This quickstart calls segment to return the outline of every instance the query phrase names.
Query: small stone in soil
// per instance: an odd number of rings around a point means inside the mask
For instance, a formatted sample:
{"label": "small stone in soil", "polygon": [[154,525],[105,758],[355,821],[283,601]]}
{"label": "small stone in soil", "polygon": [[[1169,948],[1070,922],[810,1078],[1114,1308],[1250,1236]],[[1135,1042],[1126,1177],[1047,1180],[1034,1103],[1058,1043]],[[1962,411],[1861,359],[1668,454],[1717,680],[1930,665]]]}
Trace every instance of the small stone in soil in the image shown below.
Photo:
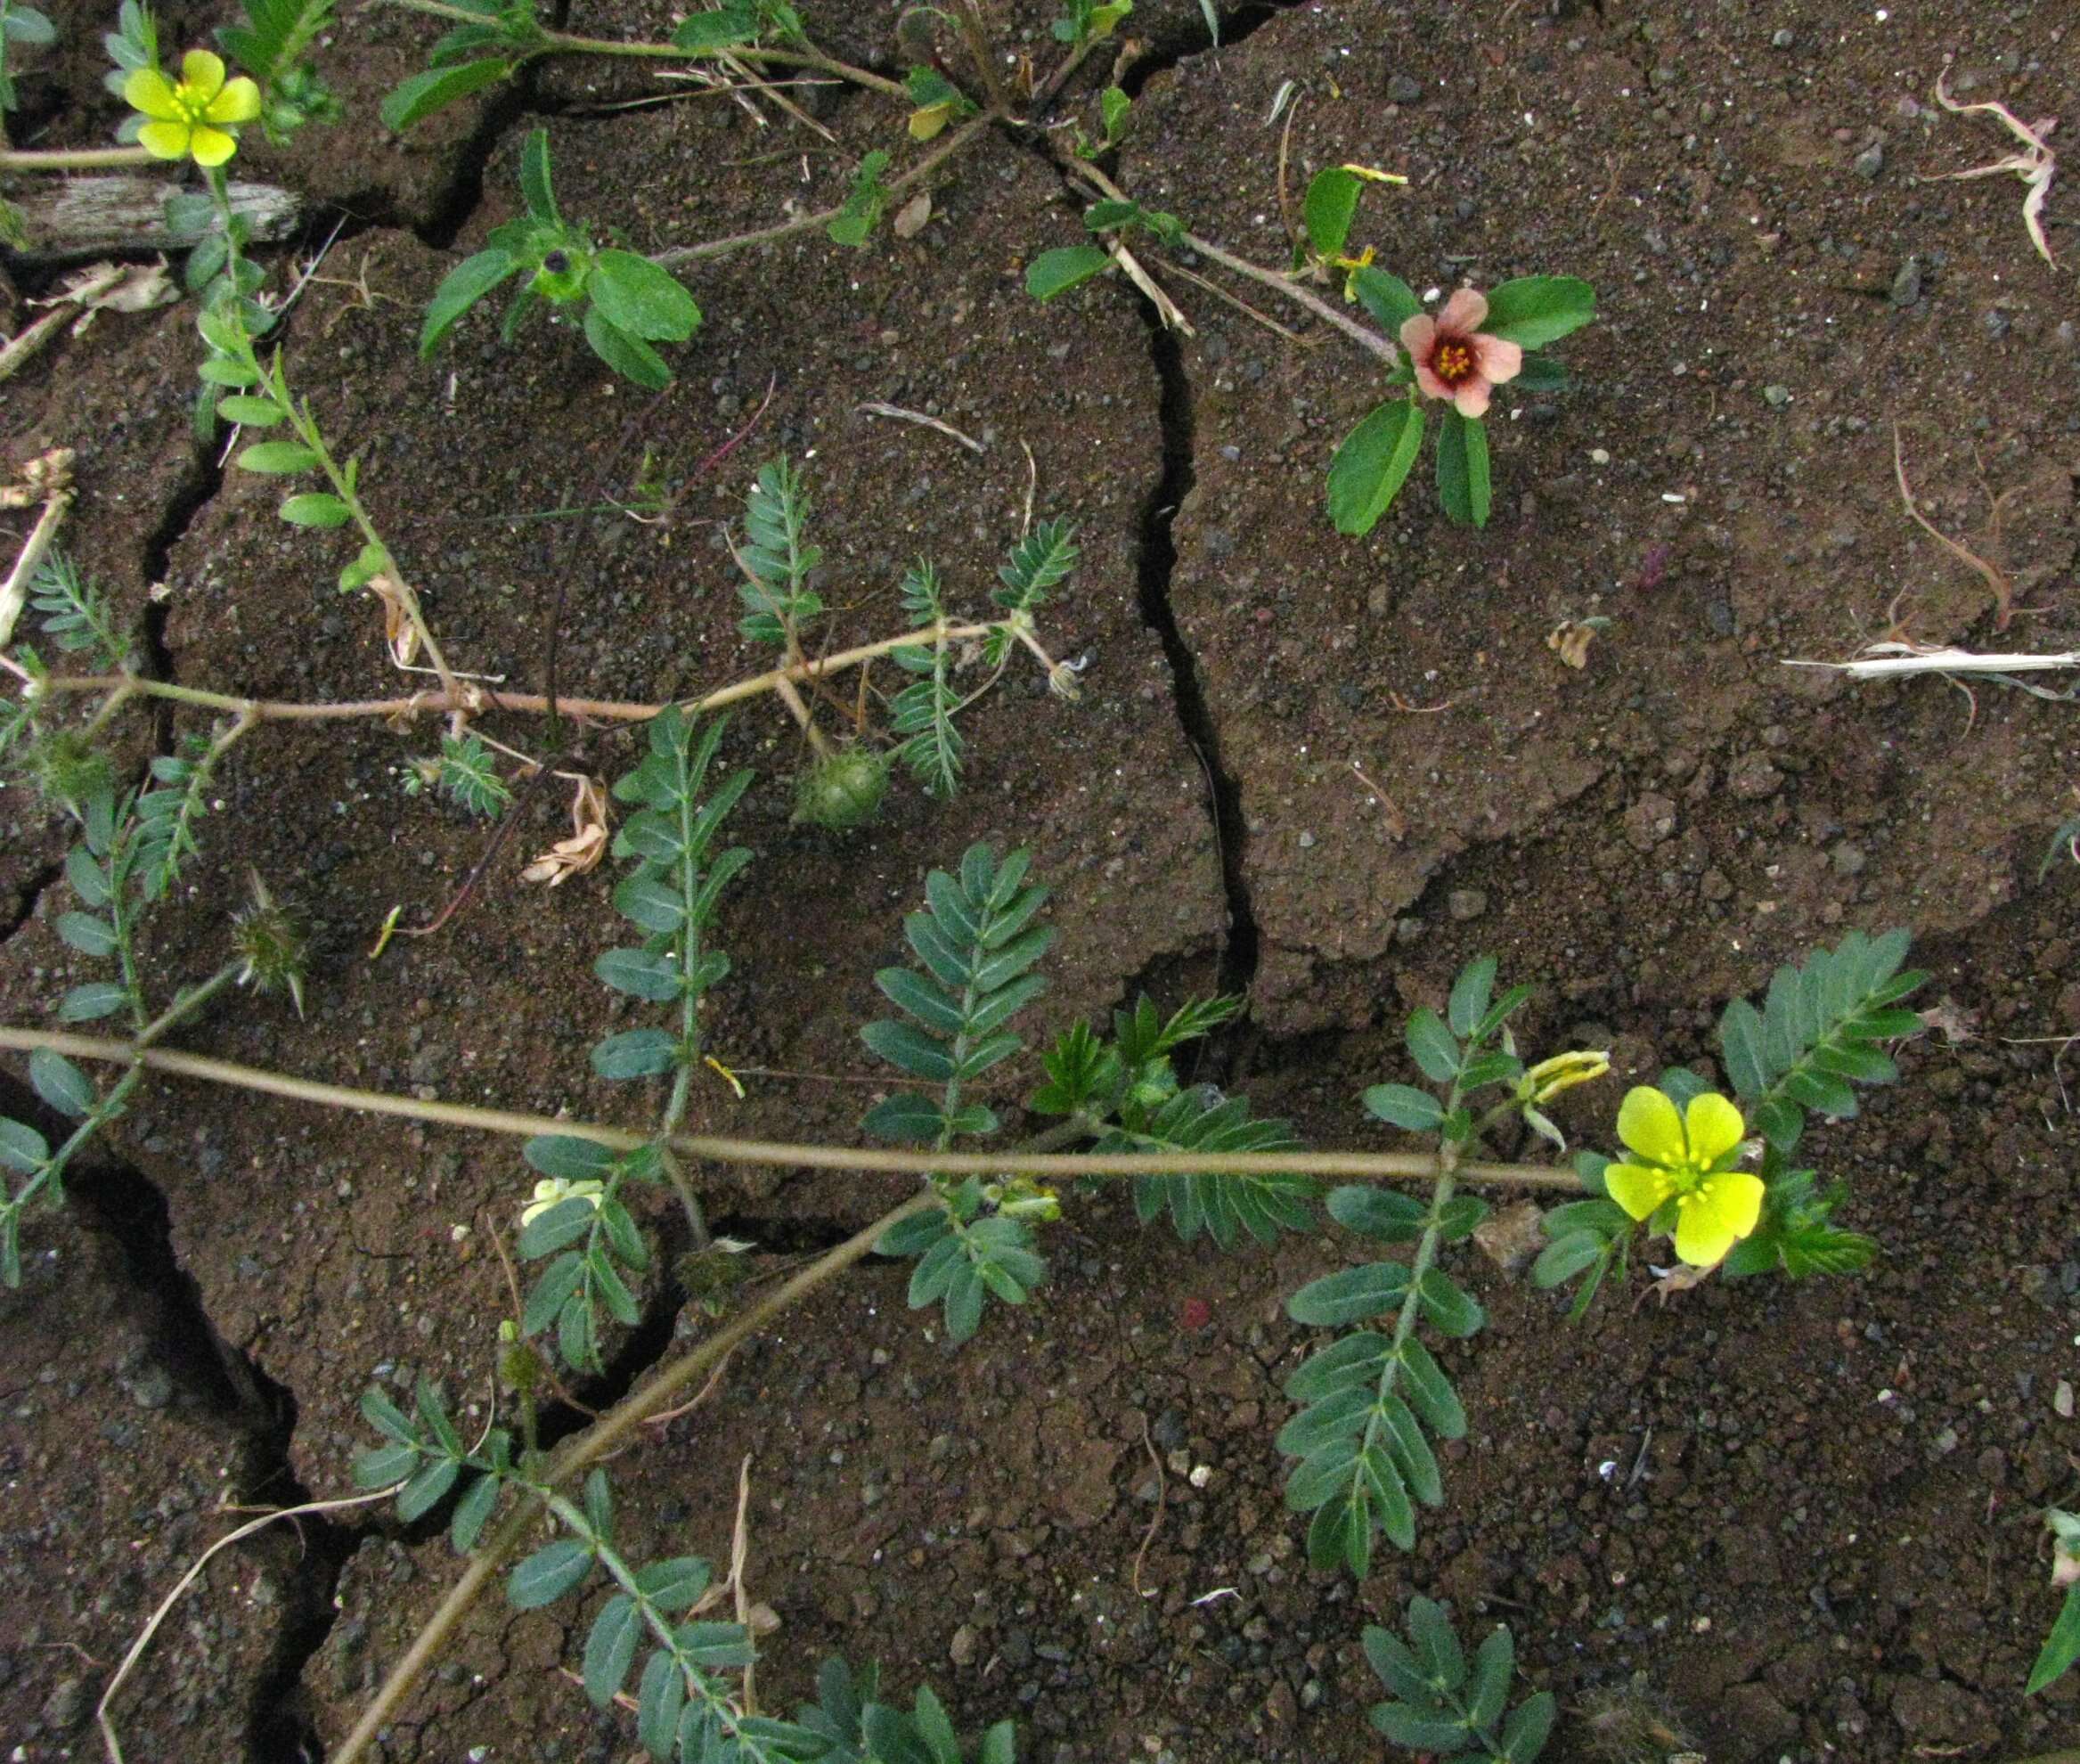
{"label": "small stone in soil", "polygon": [[1455,920],[1463,922],[1479,919],[1487,910],[1489,900],[1485,891],[1474,888],[1452,890],[1448,903],[1450,915]]}
{"label": "small stone in soil", "polygon": [[1388,84],[1387,93],[1390,102],[1401,105],[1411,105],[1419,102],[1424,95],[1424,89],[1421,83],[1403,73],[1391,77]]}
{"label": "small stone in soil", "polygon": [[1904,309],[1911,307],[1918,302],[1922,291],[1922,271],[1919,257],[1910,255],[1901,264],[1890,285],[1888,298],[1895,307]]}
{"label": "small stone in soil", "polygon": [[1855,157],[1853,167],[1857,175],[1868,180],[1875,180],[1882,172],[1884,162],[1884,151],[1881,144],[1875,143]]}

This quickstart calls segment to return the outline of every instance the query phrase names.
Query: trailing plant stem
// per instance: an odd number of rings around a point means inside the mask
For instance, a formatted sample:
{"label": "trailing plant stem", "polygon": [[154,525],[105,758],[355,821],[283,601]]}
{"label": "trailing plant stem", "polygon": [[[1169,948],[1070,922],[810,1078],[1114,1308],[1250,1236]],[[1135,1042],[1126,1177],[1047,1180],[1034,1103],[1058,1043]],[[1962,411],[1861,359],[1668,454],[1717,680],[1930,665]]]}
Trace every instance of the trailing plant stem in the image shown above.
{"label": "trailing plant stem", "polygon": [[[675,1134],[669,1147],[684,1156],[735,1166],[817,1168],[894,1175],[1113,1177],[1154,1174],[1294,1174],[1380,1180],[1436,1180],[1438,1155],[1337,1151],[1064,1154],[1023,1152],[983,1154],[792,1143],[724,1136]],[[608,1124],[435,1101],[327,1083],[204,1056],[136,1047],[135,1043],[51,1030],[0,1025],[0,1049],[50,1049],[78,1059],[138,1063],[149,1069],[330,1107],[404,1117],[524,1138],[553,1133],[590,1139],[616,1150],[632,1151],[652,1143],[652,1135]],[[1579,1194],[1583,1183],[1572,1171],[1533,1164],[1457,1161],[1453,1180]]]}
{"label": "trailing plant stem", "polygon": [[[547,1490],[567,1484],[611,1451],[679,1392],[807,1294],[872,1252],[875,1244],[895,1224],[934,1203],[931,1196],[918,1194],[796,1273],[722,1328],[655,1373],[600,1420],[558,1448],[540,1471],[539,1486]],[[525,1542],[536,1517],[521,1507],[479,1548],[368,1705],[329,1764],[354,1764],[363,1753],[510,1556]]]}
{"label": "trailing plant stem", "polygon": [[[845,212],[842,205],[826,210],[800,216],[773,226],[690,245],[672,248],[654,254],[650,261],[666,266],[718,257],[751,246],[771,243],[828,224]],[[968,120],[909,169],[888,180],[885,187],[891,195],[924,178],[948,159],[961,151],[998,118],[996,113],[986,111]]]}
{"label": "trailing plant stem", "polygon": [[119,147],[99,149],[61,150],[20,150],[0,149],[0,171],[66,171],[125,168],[154,164],[152,157],[143,147]]}
{"label": "trailing plant stem", "polygon": [[[404,717],[422,713],[478,713],[497,710],[541,715],[551,708],[546,695],[503,692],[458,682],[439,690],[387,698],[317,703],[257,699],[124,674],[47,677],[37,690],[54,692],[118,691],[250,716],[257,722],[305,722]],[[706,714],[779,688],[782,682],[821,679],[900,649],[984,638],[999,627],[995,624],[941,622],[823,657],[771,669],[680,705],[689,716]],[[647,722],[667,706],[658,703],[572,698],[558,694],[557,712],[614,722]]]}

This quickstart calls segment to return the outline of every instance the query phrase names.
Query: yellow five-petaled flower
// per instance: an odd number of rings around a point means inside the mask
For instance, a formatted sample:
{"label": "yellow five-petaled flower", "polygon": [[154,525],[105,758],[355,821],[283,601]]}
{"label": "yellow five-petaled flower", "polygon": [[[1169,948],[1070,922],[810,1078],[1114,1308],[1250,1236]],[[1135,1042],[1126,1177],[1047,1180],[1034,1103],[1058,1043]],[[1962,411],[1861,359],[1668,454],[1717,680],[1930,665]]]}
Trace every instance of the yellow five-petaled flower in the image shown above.
{"label": "yellow five-petaled flower", "polygon": [[1603,1178],[1610,1196],[1635,1220],[1649,1220],[1672,1205],[1676,1251],[1681,1261],[1697,1267],[1713,1267],[1758,1224],[1765,1189],[1758,1177],[1731,1169],[1746,1133],[1741,1113],[1724,1096],[1707,1092],[1693,1098],[1683,1114],[1660,1090],[1635,1086],[1622,1101],[1618,1122],[1618,1135],[1633,1157],[1607,1166]]}
{"label": "yellow five-petaled flower", "polygon": [[257,83],[243,76],[227,81],[223,60],[207,50],[190,50],[183,58],[181,80],[175,85],[156,68],[139,69],[129,75],[122,90],[126,102],[149,118],[138,134],[139,143],[154,158],[169,160],[191,158],[202,167],[219,167],[231,159],[238,143],[231,127],[254,120],[260,114],[261,98]]}

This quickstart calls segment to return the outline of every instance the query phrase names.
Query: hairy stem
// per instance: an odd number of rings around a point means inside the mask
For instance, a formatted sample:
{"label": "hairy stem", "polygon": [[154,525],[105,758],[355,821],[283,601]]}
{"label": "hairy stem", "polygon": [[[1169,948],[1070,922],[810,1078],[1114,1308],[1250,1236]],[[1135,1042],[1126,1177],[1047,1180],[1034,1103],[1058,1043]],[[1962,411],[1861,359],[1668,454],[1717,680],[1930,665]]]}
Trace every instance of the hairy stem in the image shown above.
{"label": "hairy stem", "polygon": [[[726,1136],[675,1134],[670,1147],[686,1156],[735,1166],[829,1169],[855,1172],[926,1175],[1120,1177],[1149,1174],[1298,1174],[1369,1180],[1435,1181],[1440,1165],[1439,1155],[1354,1151],[1064,1154],[928,1152],[760,1140]],[[208,1057],[152,1049],[140,1052],[133,1042],[51,1030],[0,1025],[0,1049],[50,1049],[77,1058],[137,1064],[163,1073],[360,1112],[398,1116],[523,1138],[549,1133],[587,1139],[616,1150],[634,1150],[653,1141],[648,1133],[607,1124],[437,1101],[325,1083]],[[1572,1171],[1541,1165],[1468,1161],[1455,1165],[1455,1180],[1580,1194],[1582,1182]]]}

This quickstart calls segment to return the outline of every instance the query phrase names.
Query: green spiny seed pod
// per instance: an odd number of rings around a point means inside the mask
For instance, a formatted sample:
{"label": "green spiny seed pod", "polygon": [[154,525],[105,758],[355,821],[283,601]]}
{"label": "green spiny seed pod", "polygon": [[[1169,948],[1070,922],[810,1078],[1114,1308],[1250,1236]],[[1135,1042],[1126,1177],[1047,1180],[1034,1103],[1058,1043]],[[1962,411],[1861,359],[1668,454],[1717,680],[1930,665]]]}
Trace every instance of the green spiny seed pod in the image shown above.
{"label": "green spiny seed pod", "polygon": [[56,730],[37,744],[28,757],[37,788],[47,802],[76,810],[97,796],[113,792],[115,778],[110,762],[80,730]]}
{"label": "green spiny seed pod", "polygon": [[794,821],[842,832],[861,827],[873,818],[885,793],[889,780],[889,766],[885,757],[864,748],[852,747],[819,756],[797,780]]}
{"label": "green spiny seed pod", "polygon": [[298,917],[276,902],[257,872],[251,876],[252,902],[233,917],[232,948],[242,963],[239,982],[262,992],[287,990],[301,1017],[304,1010],[304,983],[307,964],[307,934]]}

